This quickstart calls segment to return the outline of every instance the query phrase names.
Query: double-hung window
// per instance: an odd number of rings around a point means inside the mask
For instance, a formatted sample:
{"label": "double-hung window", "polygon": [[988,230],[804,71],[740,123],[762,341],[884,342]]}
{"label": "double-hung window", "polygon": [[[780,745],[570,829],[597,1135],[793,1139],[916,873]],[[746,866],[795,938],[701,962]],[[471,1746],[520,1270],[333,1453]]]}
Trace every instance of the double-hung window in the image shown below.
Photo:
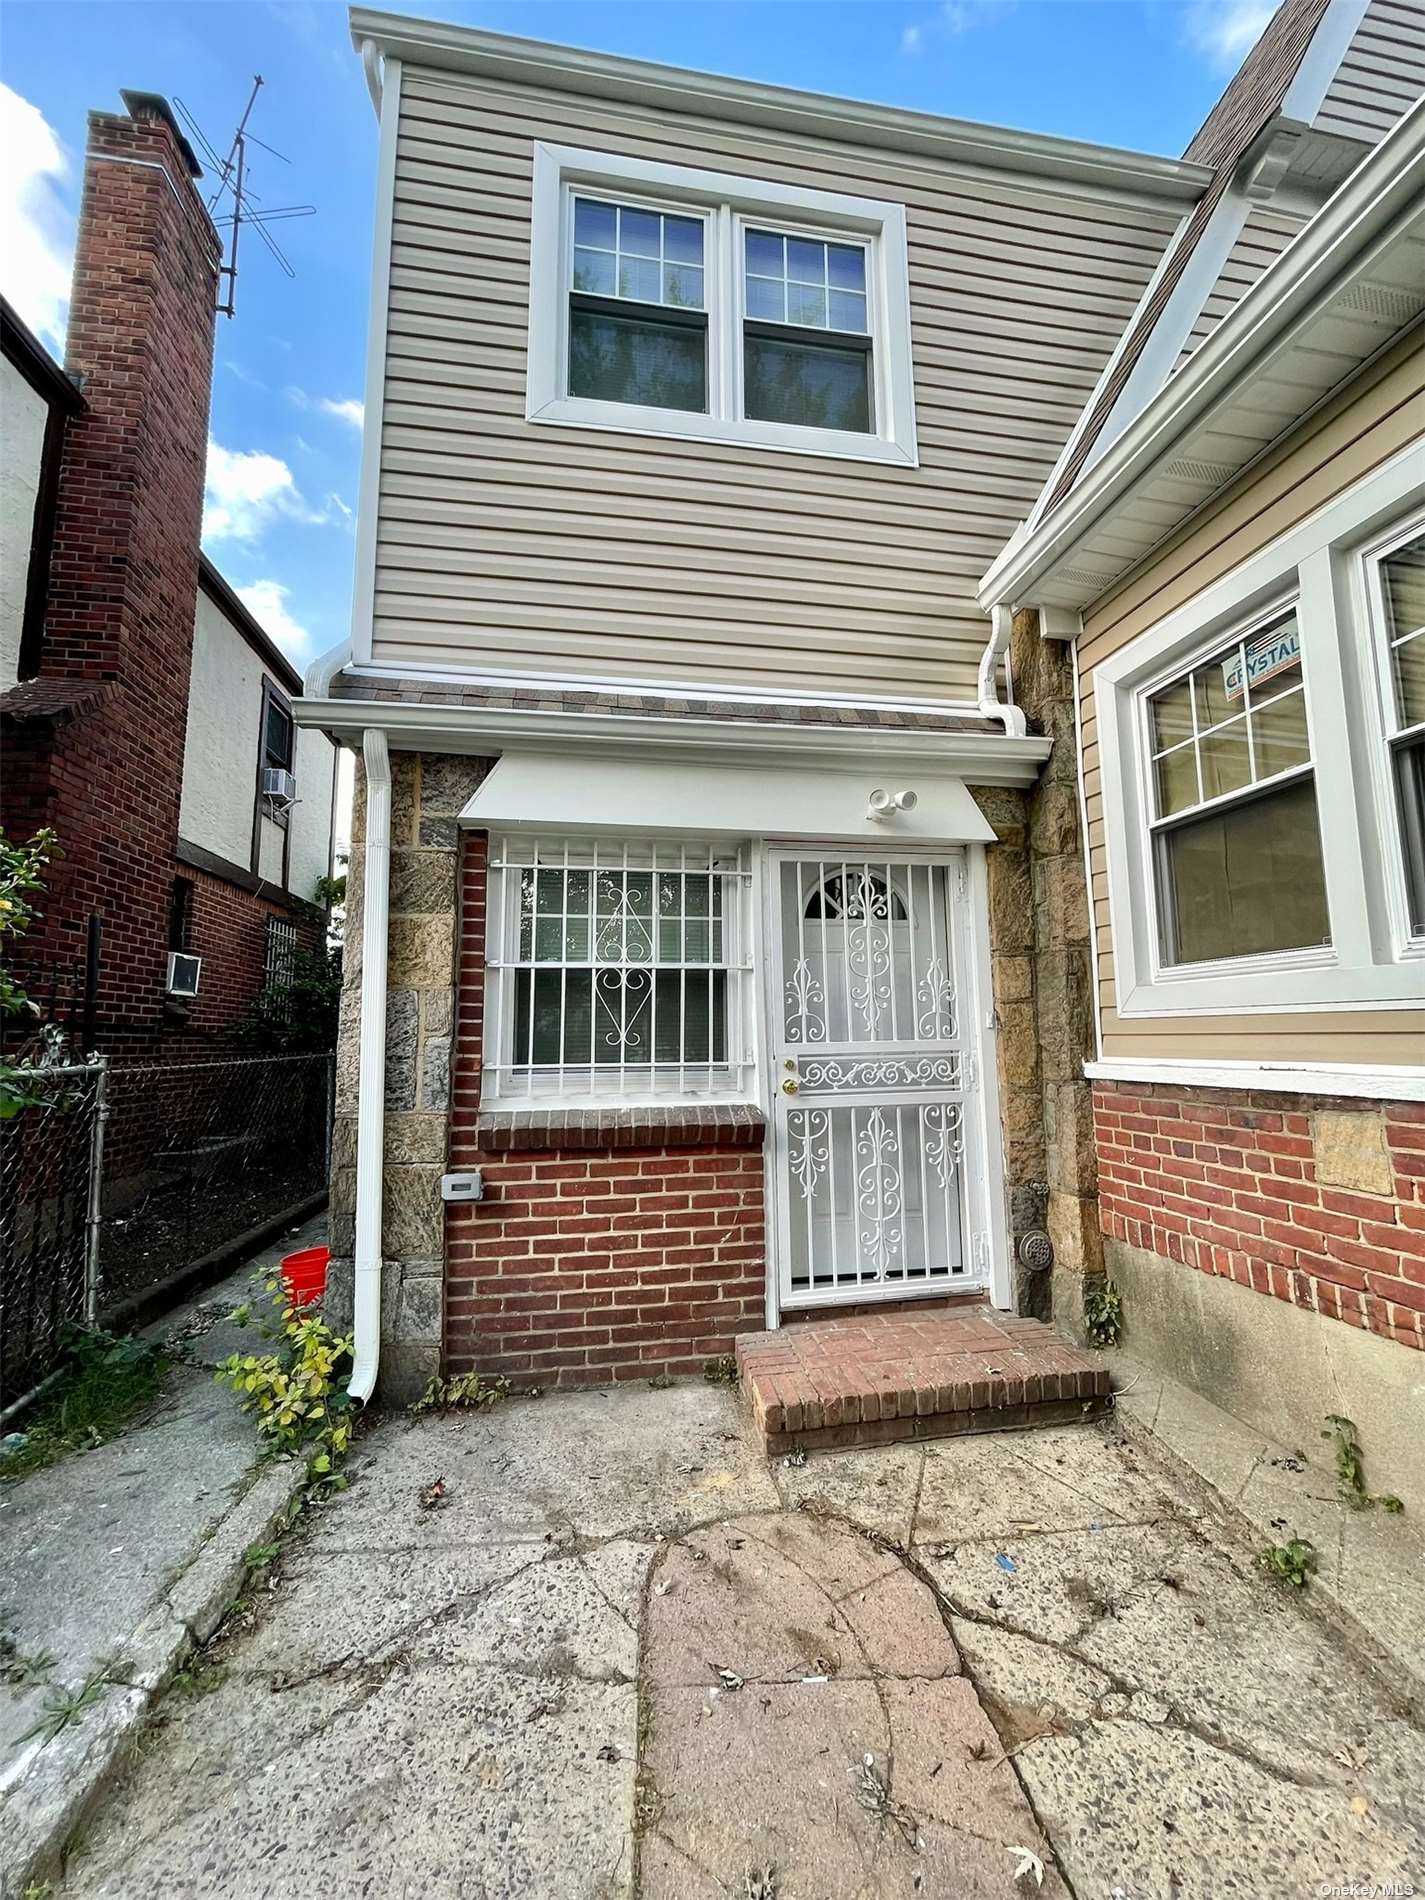
{"label": "double-hung window", "polygon": [[1115,1011],[1122,1019],[1394,1008],[1425,998],[1425,483],[1415,451],[1391,458],[1093,665],[1093,683]]}
{"label": "double-hung window", "polygon": [[601,1103],[656,1098],[741,1099],[751,1084],[747,865],[740,855],[693,844],[557,840],[519,836],[492,840],[485,1098],[505,1104],[563,1098]]}
{"label": "double-hung window", "polygon": [[1389,774],[1400,843],[1409,933],[1412,938],[1425,937],[1425,531],[1418,523],[1366,558],[1369,607],[1377,639]]}
{"label": "double-hung window", "polygon": [[1160,959],[1164,965],[1181,965],[1321,945],[1330,935],[1297,615],[1294,606],[1235,636],[1207,658],[1144,696],[1151,770],[1152,849]]}
{"label": "double-hung window", "polygon": [[916,461],[903,205],[544,145],[535,154],[527,414],[534,421],[741,443],[758,447],[907,463]]}

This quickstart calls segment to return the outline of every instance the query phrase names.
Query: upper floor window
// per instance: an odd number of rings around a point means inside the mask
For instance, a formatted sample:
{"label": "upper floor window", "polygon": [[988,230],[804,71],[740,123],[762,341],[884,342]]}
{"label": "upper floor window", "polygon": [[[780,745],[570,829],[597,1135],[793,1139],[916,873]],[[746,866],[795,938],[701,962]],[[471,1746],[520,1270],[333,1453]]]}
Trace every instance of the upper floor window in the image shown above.
{"label": "upper floor window", "polygon": [[536,145],[527,415],[536,421],[744,443],[765,448],[909,463],[916,461],[903,206],[607,155]]}
{"label": "upper floor window", "polygon": [[285,704],[274,695],[269,695],[265,705],[263,762],[265,766],[290,771],[292,767],[294,727],[291,713]]}
{"label": "upper floor window", "polygon": [[1399,832],[1410,935],[1425,936],[1425,533],[1418,524],[1367,558],[1368,595],[1378,638],[1387,750]]}
{"label": "upper floor window", "polygon": [[1330,934],[1297,618],[1294,608],[1243,634],[1145,697],[1147,739],[1153,770],[1153,850],[1160,956],[1165,965],[1188,964],[1323,944]]}

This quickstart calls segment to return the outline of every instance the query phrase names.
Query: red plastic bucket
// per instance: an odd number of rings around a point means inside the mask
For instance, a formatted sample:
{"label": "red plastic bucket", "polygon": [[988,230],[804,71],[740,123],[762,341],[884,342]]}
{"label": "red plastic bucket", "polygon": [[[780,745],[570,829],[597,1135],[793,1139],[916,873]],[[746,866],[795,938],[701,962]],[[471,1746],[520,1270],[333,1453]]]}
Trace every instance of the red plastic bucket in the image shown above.
{"label": "red plastic bucket", "polygon": [[319,1301],[324,1292],[330,1253],[329,1246],[318,1246],[297,1251],[284,1257],[281,1262],[281,1276],[290,1304],[298,1309]]}

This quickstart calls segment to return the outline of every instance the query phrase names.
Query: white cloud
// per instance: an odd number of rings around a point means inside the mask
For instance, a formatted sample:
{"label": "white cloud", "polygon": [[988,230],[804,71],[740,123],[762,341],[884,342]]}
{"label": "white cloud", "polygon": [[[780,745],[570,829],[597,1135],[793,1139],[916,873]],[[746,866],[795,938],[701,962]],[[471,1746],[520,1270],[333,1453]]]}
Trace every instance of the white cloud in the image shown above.
{"label": "white cloud", "polygon": [[364,427],[364,403],[356,399],[339,399],[321,398],[316,406],[323,412],[345,422],[359,431]]}
{"label": "white cloud", "polygon": [[324,397],[315,398],[299,386],[287,385],[285,392],[288,400],[296,407],[321,413],[342,421],[359,431],[364,427],[364,403],[356,398],[339,399]]}
{"label": "white cloud", "polygon": [[1226,70],[1237,67],[1256,42],[1276,8],[1276,0],[1195,0],[1186,13],[1185,31],[1188,44]]}
{"label": "white cloud", "polygon": [[331,517],[306,503],[286,462],[266,451],[230,451],[211,438],[208,445],[203,538],[208,543],[255,540],[280,518],[320,526]]}
{"label": "white cloud", "polygon": [[922,50],[924,34],[921,26],[912,24],[905,27],[902,31],[900,42],[900,50],[903,55],[914,56]]}
{"label": "white cloud", "polygon": [[344,522],[350,523],[353,519],[353,510],[336,491],[330,491],[326,498],[326,503],[329,509],[335,509]]}
{"label": "white cloud", "polygon": [[69,164],[59,138],[36,107],[5,85],[0,83],[0,248],[5,290],[23,320],[54,348],[62,349],[71,278],[74,222],[59,185],[68,176]]}
{"label": "white cloud", "polygon": [[901,55],[914,57],[924,53],[934,41],[957,37],[983,25],[994,23],[1015,9],[1018,0],[942,0],[935,13],[921,21],[904,26],[900,36]]}
{"label": "white cloud", "polygon": [[313,645],[312,637],[307,628],[294,617],[287,605],[291,591],[279,581],[264,578],[234,589],[235,593],[266,632],[291,659],[297,660],[309,655]]}

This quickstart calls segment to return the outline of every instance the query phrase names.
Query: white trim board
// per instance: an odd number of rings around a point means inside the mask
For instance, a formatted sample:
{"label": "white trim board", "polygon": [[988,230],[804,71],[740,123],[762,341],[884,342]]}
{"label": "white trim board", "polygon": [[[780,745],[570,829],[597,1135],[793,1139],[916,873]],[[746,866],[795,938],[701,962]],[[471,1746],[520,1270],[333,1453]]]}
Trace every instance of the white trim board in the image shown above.
{"label": "white trim board", "polygon": [[364,392],[363,427],[355,540],[351,651],[356,661],[369,661],[372,653],[385,372],[388,346],[388,317],[396,163],[401,90],[401,61],[387,55],[383,71]]}
{"label": "white trim board", "polygon": [[1088,1079],[1169,1086],[1248,1090],[1396,1101],[1425,1101],[1425,1067],[1377,1068],[1363,1065],[1333,1064],[1304,1065],[1228,1060],[1205,1064],[1186,1058],[1123,1059],[1114,1058],[1085,1063],[1083,1072]]}

